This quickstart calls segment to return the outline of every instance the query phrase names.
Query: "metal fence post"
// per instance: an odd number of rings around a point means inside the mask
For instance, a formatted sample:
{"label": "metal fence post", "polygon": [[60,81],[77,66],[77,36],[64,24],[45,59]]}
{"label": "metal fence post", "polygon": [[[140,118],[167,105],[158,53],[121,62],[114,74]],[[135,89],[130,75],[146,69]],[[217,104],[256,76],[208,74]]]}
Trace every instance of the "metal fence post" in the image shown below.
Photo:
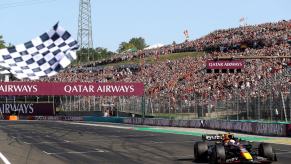
{"label": "metal fence post", "polygon": [[272,101],[273,103],[273,93],[271,92],[269,100],[269,105],[271,120],[272,123],[273,119],[273,109],[272,111],[273,106]]}
{"label": "metal fence post", "polygon": [[70,111],[72,111],[72,96],[70,96]]}
{"label": "metal fence post", "polygon": [[285,122],[288,122],[286,112],[285,104],[283,92],[281,92],[281,97],[282,101],[283,109],[284,114]]}
{"label": "metal fence post", "polygon": [[94,99],[93,106],[94,104],[93,111],[96,111],[96,97],[94,95]]}
{"label": "metal fence post", "polygon": [[291,86],[289,86],[289,99],[288,97],[289,105],[289,119],[291,122]]}
{"label": "metal fence post", "polygon": [[89,107],[88,111],[91,111],[91,96],[87,97],[89,98],[88,101],[89,101],[88,104],[88,109]]}
{"label": "metal fence post", "polygon": [[145,98],[143,94],[142,98],[141,107],[142,114],[142,118],[145,118]]}
{"label": "metal fence post", "polygon": [[78,97],[78,111],[81,111],[81,106],[80,108],[81,104],[80,105],[81,101],[80,99],[81,99],[79,95]]}
{"label": "metal fence post", "polygon": [[259,108],[261,108],[260,99],[260,93],[259,93],[257,98],[258,104],[257,103],[258,107],[257,105],[258,113],[258,120],[262,119],[261,118],[261,114],[260,116],[261,112],[260,114],[261,109]]}
{"label": "metal fence post", "polygon": [[236,102],[237,106],[236,104],[237,116],[237,120],[239,120],[239,97],[237,93],[238,93],[237,91],[236,96],[236,100],[237,104]]}
{"label": "metal fence post", "polygon": [[247,120],[249,120],[249,93],[246,98],[246,102],[247,116]]}

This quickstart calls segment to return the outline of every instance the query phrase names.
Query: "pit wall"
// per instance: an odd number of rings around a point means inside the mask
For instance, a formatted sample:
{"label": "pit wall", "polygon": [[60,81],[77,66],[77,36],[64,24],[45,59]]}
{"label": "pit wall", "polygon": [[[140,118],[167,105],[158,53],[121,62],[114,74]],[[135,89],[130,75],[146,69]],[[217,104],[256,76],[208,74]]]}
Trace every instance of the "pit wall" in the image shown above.
{"label": "pit wall", "polygon": [[291,137],[291,124],[285,123],[269,123],[249,121],[238,121],[216,120],[175,120],[171,119],[151,118],[142,118],[120,117],[107,117],[85,116],[79,116],[81,117],[73,116],[35,116],[31,119],[36,120],[52,120],[73,121],[77,121],[100,122],[104,122],[119,123],[139,125],[158,126],[176,127],[193,128],[201,128],[206,129],[221,130],[233,132],[237,132],[257,135],[272,136]]}

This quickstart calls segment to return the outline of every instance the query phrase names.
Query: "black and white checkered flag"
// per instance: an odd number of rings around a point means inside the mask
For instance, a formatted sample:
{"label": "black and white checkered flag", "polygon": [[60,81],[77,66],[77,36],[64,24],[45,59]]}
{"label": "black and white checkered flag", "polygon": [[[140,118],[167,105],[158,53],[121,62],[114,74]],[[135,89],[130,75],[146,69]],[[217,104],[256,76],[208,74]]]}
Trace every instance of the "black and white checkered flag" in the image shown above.
{"label": "black and white checkered flag", "polygon": [[0,74],[5,74],[9,73],[13,74],[16,78],[21,79],[29,79],[33,80],[38,79],[42,77],[47,77],[55,75],[61,70],[67,67],[71,62],[77,58],[76,53],[77,48],[78,50],[78,45],[77,41],[72,38],[70,33],[65,30],[57,24],[51,29],[51,30],[32,40],[23,44],[0,50],[0,67],[4,68],[4,70],[0,71]]}

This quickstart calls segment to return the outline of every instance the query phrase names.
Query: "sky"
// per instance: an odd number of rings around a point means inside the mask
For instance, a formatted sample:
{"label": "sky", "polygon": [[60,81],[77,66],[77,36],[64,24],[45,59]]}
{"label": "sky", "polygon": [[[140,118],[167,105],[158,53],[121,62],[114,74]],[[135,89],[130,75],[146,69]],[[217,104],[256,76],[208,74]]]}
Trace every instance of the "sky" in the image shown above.
{"label": "sky", "polygon": [[[245,17],[248,24],[257,24],[291,19],[291,0],[91,0],[92,15],[93,41],[94,47],[104,47],[111,51],[116,51],[120,43],[124,41],[128,41],[133,37],[143,37],[148,45],[160,44],[170,44],[174,41],[178,43],[185,41],[183,31],[187,29],[191,40],[196,39],[218,29],[223,29],[240,26],[239,18]],[[67,30],[77,39],[79,7],[79,0],[0,0],[0,33],[6,42],[14,45],[23,43],[49,30],[55,23],[59,21],[60,25]]]}

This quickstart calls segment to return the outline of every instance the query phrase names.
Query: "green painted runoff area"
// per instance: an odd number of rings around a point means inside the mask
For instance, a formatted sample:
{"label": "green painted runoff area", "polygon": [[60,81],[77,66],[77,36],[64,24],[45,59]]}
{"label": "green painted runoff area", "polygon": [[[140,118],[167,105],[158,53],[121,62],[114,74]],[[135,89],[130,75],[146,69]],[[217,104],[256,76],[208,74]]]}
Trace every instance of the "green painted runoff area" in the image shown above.
{"label": "green painted runoff area", "polygon": [[[186,135],[190,135],[200,137],[204,134],[206,133],[196,132],[179,131],[175,130],[163,129],[147,127],[136,127],[132,129],[135,129],[133,130],[142,131],[146,131],[158,133],[168,133],[175,134]],[[270,140],[270,138],[260,137],[250,136],[247,136],[243,137],[238,137],[244,140],[251,141],[259,141]]]}

